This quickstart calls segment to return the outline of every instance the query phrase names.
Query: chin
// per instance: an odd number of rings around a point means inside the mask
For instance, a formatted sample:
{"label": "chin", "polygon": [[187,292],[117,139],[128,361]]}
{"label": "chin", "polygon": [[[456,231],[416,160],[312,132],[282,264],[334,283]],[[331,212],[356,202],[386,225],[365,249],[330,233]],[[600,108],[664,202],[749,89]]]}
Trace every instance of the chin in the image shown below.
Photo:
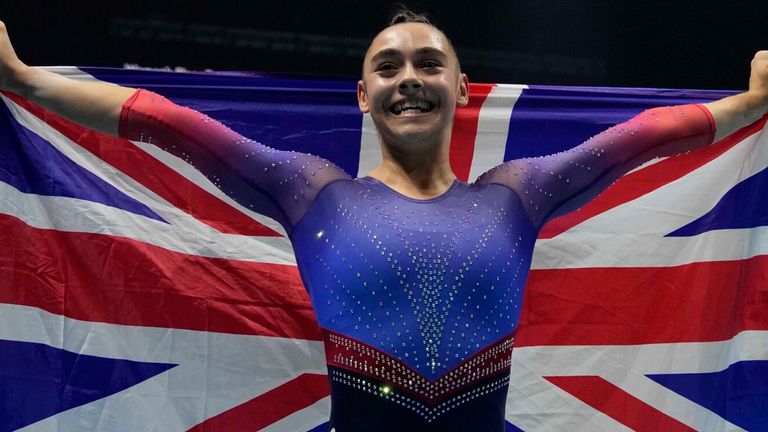
{"label": "chin", "polygon": [[440,147],[442,143],[442,133],[437,133],[433,130],[414,130],[402,131],[403,130],[390,134],[386,142],[399,151],[404,152],[420,152],[429,150],[435,148]]}

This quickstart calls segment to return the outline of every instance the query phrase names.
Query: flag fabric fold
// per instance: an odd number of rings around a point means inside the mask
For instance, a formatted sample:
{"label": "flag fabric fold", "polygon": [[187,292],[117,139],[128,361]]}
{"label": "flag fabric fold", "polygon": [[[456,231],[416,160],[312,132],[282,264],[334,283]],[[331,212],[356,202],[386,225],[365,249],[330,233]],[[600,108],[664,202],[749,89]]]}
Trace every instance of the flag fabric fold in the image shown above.
{"label": "flag fabric fold", "polygon": [[[0,431],[326,431],[330,403],[320,332],[296,269],[292,249],[280,225],[237,204],[186,163],[152,145],[107,136],[77,126],[13,94],[3,92],[0,108],[0,427]],[[716,143],[691,153],[652,161],[628,174],[588,205],[545,226],[537,242],[512,359],[512,375],[507,407],[507,429],[531,431],[658,430],[768,430],[768,205],[768,135],[765,118]],[[353,80],[232,73],[177,73],[158,71],[60,67],[52,70],[76,78],[146,88],[217,119],[241,134],[275,148],[309,152],[329,159],[353,176],[363,175],[381,160],[372,120],[358,111]],[[470,105],[457,111],[449,160],[456,175],[466,182],[505,160],[563,151],[651,106],[706,102],[732,93],[719,91],[472,84]]]}

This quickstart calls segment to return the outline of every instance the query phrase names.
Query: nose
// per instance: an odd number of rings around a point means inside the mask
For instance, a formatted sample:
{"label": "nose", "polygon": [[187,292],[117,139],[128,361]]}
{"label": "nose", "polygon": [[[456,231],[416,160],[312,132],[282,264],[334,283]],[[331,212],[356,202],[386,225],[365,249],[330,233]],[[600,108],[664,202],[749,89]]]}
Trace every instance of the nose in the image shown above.
{"label": "nose", "polygon": [[402,76],[401,80],[398,86],[400,92],[406,93],[410,93],[418,90],[423,87],[423,83],[417,74],[415,68],[410,65],[403,69]]}

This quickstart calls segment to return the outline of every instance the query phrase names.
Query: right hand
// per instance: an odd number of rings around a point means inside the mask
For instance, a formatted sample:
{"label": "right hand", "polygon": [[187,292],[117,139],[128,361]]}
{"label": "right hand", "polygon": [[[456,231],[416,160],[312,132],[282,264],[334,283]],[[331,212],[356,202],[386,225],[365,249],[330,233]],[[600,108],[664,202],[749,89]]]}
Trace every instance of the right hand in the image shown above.
{"label": "right hand", "polygon": [[19,74],[27,67],[17,56],[10,41],[6,27],[4,23],[0,20],[0,89],[9,90],[19,90]]}
{"label": "right hand", "polygon": [[754,94],[755,96],[763,101],[763,106],[768,110],[768,50],[763,50],[756,53],[751,63],[751,71],[748,92]]}

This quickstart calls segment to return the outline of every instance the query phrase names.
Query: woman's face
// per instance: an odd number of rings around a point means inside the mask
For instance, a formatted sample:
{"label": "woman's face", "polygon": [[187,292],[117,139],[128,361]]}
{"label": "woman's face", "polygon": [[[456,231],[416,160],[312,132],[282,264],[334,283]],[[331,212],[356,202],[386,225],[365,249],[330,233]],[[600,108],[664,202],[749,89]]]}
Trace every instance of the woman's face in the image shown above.
{"label": "woman's face", "polygon": [[365,57],[362,80],[358,84],[358,99],[361,111],[371,115],[384,143],[395,146],[404,151],[424,150],[437,144],[448,144],[456,105],[466,105],[468,98],[467,76],[460,73],[458,60],[453,49],[444,34],[432,26],[420,23],[405,23],[389,27],[381,32],[372,42]]}

